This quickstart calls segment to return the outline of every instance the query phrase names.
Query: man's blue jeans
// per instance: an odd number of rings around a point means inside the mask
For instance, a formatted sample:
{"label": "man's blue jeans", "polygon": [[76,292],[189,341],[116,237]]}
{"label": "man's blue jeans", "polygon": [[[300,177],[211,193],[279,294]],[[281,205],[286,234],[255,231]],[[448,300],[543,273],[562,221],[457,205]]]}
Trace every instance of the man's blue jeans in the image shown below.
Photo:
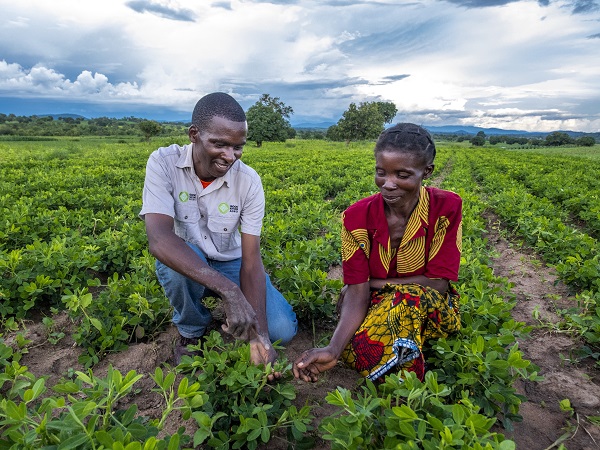
{"label": "man's blue jeans", "polygon": [[[199,337],[203,335],[212,319],[210,311],[202,304],[201,299],[210,292],[203,286],[173,270],[157,260],[156,265],[156,271],[158,279],[164,290],[166,295],[174,309],[172,321],[177,327],[181,335],[187,338]],[[292,308],[283,296],[271,283],[266,272],[266,309],[269,337],[272,342],[280,340],[282,344],[286,344],[293,338],[297,331],[297,324],[296,315]],[[195,244],[187,244],[212,268],[240,286],[239,276],[241,264],[241,258],[231,261],[218,261],[206,258],[204,254]]]}

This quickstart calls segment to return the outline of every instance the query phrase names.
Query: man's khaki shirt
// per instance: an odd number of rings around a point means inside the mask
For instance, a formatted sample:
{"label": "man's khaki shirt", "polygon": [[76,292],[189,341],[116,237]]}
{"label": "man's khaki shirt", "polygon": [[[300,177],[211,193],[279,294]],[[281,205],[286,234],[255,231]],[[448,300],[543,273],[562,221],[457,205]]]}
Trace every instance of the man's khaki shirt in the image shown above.
{"label": "man's khaki shirt", "polygon": [[164,214],[174,218],[174,232],[185,241],[198,245],[208,258],[223,261],[228,261],[241,257],[241,236],[239,232],[259,236],[261,231],[265,204],[264,193],[260,177],[255,171],[238,159],[223,177],[216,178],[210,185],[204,188],[194,171],[192,157],[192,144],[181,146],[175,144],[168,147],[161,147],[152,153],[147,164],[143,195],[143,205],[139,216],[144,218],[145,214],[152,213]]}

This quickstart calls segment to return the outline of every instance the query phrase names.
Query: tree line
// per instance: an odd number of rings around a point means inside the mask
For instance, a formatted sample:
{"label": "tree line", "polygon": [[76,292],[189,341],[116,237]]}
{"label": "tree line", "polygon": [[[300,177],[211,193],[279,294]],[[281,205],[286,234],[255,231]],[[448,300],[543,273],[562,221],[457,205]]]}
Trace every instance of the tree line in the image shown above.
{"label": "tree line", "polygon": [[[60,116],[55,119],[53,116],[17,116],[13,114],[0,114],[0,136],[26,137],[39,136],[43,137],[76,136],[115,136],[119,137],[136,136],[143,136],[147,138],[147,132],[150,131],[150,136],[160,135],[177,135],[186,132],[187,126],[179,122],[166,122],[160,123],[134,117],[125,117],[120,119],[104,117],[89,119],[81,117]],[[151,124],[150,129],[146,127]]]}
{"label": "tree line", "polygon": [[[346,142],[376,139],[383,130],[386,124],[391,124],[398,111],[395,103],[378,101],[351,103],[338,122],[327,129],[296,129],[292,127],[289,120],[294,111],[279,98],[265,93],[246,112],[248,124],[248,141],[254,142],[258,148],[265,142],[283,142],[288,139],[323,139]],[[81,117],[23,116],[0,114],[0,136],[42,136],[139,136],[148,141],[155,136],[185,136],[190,123],[176,122],[160,122],[132,117],[125,117],[121,119],[103,117],[91,119]],[[487,136],[481,131],[474,136],[456,135],[435,136],[447,140],[460,141],[469,140],[473,146],[483,146],[487,142],[493,145],[501,143],[535,146],[559,146],[564,145],[593,146],[597,142],[593,136],[583,136],[575,138],[564,132],[552,132],[544,138],[532,138],[510,135],[495,135]]]}
{"label": "tree line", "polygon": [[[359,140],[374,139],[383,131],[385,123],[391,123],[397,112],[396,106],[390,102],[373,102],[351,103],[338,122],[327,130],[319,129],[295,130],[288,121],[294,112],[292,107],[287,105],[277,97],[266,94],[262,94],[258,101],[247,110],[248,132],[248,141],[254,142],[258,148],[265,142],[282,142],[291,138],[312,139],[324,139],[349,142]],[[82,117],[60,116],[55,118],[51,115],[37,116],[21,116],[0,113],[0,136],[25,137],[94,136],[139,136],[148,141],[155,136],[185,135],[190,123],[174,122],[160,122],[132,117],[116,118],[103,117],[88,119]]]}
{"label": "tree line", "polygon": [[539,137],[531,138],[515,135],[490,135],[488,138],[483,131],[479,131],[476,135],[469,139],[472,145],[477,146],[483,146],[487,142],[492,145],[500,144],[504,143],[508,145],[525,145],[535,147],[570,146],[594,146],[596,143],[595,137],[589,135],[585,136],[581,136],[576,138],[569,135],[568,133],[556,131],[549,134],[544,138]]}

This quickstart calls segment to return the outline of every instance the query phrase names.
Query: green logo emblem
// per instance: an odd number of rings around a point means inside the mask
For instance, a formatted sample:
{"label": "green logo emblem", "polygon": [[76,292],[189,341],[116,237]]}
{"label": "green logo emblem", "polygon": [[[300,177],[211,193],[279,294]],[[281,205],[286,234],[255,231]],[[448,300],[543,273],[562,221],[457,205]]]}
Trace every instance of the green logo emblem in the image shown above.
{"label": "green logo emblem", "polygon": [[224,202],[219,204],[218,209],[220,213],[224,214],[228,212],[229,212],[230,208],[229,204],[228,204]]}
{"label": "green logo emblem", "polygon": [[187,202],[189,198],[189,194],[185,191],[181,191],[179,194],[179,199],[183,202]]}

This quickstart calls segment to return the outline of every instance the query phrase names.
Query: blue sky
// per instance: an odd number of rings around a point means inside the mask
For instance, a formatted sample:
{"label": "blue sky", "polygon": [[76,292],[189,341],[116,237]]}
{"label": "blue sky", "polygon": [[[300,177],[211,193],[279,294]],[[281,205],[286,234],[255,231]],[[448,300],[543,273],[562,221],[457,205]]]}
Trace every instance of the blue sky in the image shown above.
{"label": "blue sky", "polygon": [[0,113],[19,115],[73,113],[89,117],[142,117],[159,120],[188,120],[195,103],[205,93],[223,91],[230,93],[247,109],[265,92],[275,96],[294,109],[291,124],[337,122],[349,104],[375,100],[395,102],[399,112],[395,121],[409,121],[431,126],[458,124],[535,131],[566,130],[600,132],[600,0],[489,0],[395,1],[301,0],[281,1],[235,0],[229,1],[167,0],[0,0]]}

